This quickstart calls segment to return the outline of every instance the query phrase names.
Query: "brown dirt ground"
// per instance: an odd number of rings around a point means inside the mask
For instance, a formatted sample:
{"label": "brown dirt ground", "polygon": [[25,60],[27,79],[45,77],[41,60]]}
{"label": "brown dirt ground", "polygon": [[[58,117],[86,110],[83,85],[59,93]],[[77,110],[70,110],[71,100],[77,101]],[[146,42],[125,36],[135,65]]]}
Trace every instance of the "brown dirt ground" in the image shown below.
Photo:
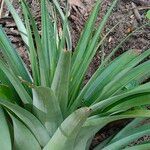
{"label": "brown dirt ground", "polygon": [[[108,31],[110,29],[119,21],[123,19],[124,19],[124,22],[119,24],[117,28],[108,36],[103,46],[105,54],[106,57],[112,50],[121,40],[121,39],[140,26],[144,24],[148,21],[145,17],[145,12],[146,14],[147,9],[144,9],[148,5],[139,5],[136,7],[142,7],[143,9],[139,11],[141,19],[142,20],[138,21],[133,11],[131,2],[133,1],[131,0],[120,0],[118,4],[114,9],[112,14],[101,36],[105,35]],[[71,13],[69,18],[70,20],[71,32],[72,34],[73,48],[75,48],[81,32],[88,17],[95,2],[94,0],[77,0],[76,3],[71,4]],[[17,48],[18,48],[21,55],[26,64],[29,64],[27,52],[26,53],[25,48],[22,42],[16,27],[12,18],[8,11],[4,8],[4,12],[3,16],[0,20],[0,24],[4,27],[11,40]],[[149,48],[150,48],[150,27],[146,27],[141,30],[137,32],[126,42],[123,45],[120,49],[119,52],[116,53],[115,57],[125,51],[132,48],[133,49],[141,50],[143,51]],[[103,141],[106,137],[115,133],[121,129],[121,128],[129,121],[125,120],[124,121],[120,121],[113,123],[110,124],[99,132],[95,137],[92,143],[91,149],[96,146],[99,142]],[[86,76],[85,82],[90,78],[97,68],[100,63],[101,57],[102,55],[100,49],[95,56],[90,66]],[[103,15],[111,4],[111,0],[104,0],[96,25],[100,22]],[[28,0],[31,5],[33,11],[38,21],[39,19],[39,6],[37,2],[37,0]],[[17,0],[13,0],[13,3],[18,12],[19,13],[20,13],[20,9]]]}

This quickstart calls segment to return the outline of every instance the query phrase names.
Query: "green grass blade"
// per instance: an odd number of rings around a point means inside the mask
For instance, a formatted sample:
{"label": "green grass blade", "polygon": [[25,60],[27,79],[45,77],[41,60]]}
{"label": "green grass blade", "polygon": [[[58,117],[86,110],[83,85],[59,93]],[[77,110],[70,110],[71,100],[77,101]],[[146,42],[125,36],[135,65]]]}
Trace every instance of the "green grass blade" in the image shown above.
{"label": "green grass blade", "polygon": [[63,120],[62,115],[58,101],[54,93],[50,88],[46,87],[34,87],[33,92],[33,103],[34,107],[33,109],[34,113],[45,126],[49,132],[51,136],[53,135]]}
{"label": "green grass blade", "polygon": [[35,150],[41,150],[41,148],[38,142],[34,136],[31,132],[22,122],[17,119],[12,115],[10,115],[13,122],[14,136],[14,149],[19,150],[19,149],[24,150],[30,149]]}
{"label": "green grass blade", "polygon": [[17,105],[13,104],[12,103],[2,99],[0,99],[0,105],[1,105],[12,111],[17,117],[19,117],[20,120],[29,128],[36,138],[42,147],[44,147],[47,143],[49,141],[50,137],[47,130],[46,129],[36,117],[26,110]]}
{"label": "green grass blade", "polygon": [[13,17],[13,19],[14,19],[18,29],[20,33],[22,38],[26,45],[30,44],[28,42],[27,31],[24,25],[22,20],[20,18],[13,6],[11,2],[8,0],[4,0],[6,4],[8,9],[11,13]]}
{"label": "green grass blade", "polygon": [[1,106],[0,108],[0,149],[5,150],[12,150],[12,145],[10,135],[9,129],[6,118],[5,117],[4,111],[3,110]]}

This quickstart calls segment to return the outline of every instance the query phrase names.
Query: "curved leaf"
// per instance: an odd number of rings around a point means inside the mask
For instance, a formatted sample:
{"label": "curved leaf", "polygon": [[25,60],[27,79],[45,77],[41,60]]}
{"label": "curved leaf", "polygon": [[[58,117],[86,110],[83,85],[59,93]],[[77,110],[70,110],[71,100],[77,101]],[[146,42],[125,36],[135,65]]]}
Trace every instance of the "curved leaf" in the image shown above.
{"label": "curved leaf", "polygon": [[1,106],[0,109],[0,149],[3,150],[12,150],[12,146],[11,141],[9,129],[5,116],[4,112]]}
{"label": "curved leaf", "polygon": [[71,59],[71,55],[72,53],[70,51],[62,50],[60,56],[57,66],[54,76],[54,80],[53,78],[51,89],[53,90],[55,94],[58,99],[59,104],[62,112],[63,114],[64,115],[65,115],[68,103],[68,99],[69,85],[70,71]]}
{"label": "curved leaf", "polygon": [[149,150],[150,146],[150,143],[146,143],[146,144],[137,145],[135,146],[123,149],[124,150]]}
{"label": "curved leaf", "polygon": [[[149,93],[150,91],[150,83],[146,83],[137,87],[132,90],[129,90],[129,91],[119,95],[114,96],[100,102],[96,103],[92,105],[91,104],[91,108],[94,112],[99,110],[102,111],[104,110],[111,105],[116,103],[122,99],[125,98],[130,97],[128,96],[133,96],[137,94]],[[128,100],[130,100],[129,98]]]}
{"label": "curved leaf", "polygon": [[13,6],[11,2],[8,0],[4,0],[7,6],[13,17],[13,19],[14,19],[18,29],[19,30],[23,40],[24,41],[27,46],[28,44],[27,32],[22,20],[20,18]]}
{"label": "curved leaf", "polygon": [[12,119],[13,123],[14,133],[14,146],[15,150],[41,150],[41,148],[38,142],[34,136],[28,128],[20,121],[14,117],[15,116],[10,115]]}
{"label": "curved leaf", "polygon": [[30,96],[27,92],[26,90],[19,79],[16,75],[16,74],[13,73],[4,62],[0,60],[0,67],[1,69],[5,74],[13,86],[20,97],[23,103],[26,104],[30,103],[31,105],[32,100]]}
{"label": "curved leaf", "polygon": [[50,88],[46,87],[34,87],[33,92],[33,104],[35,107],[34,106],[33,110],[35,114],[39,119],[45,126],[49,132],[51,136],[52,136],[59,126],[63,120],[62,115],[58,101],[54,93]]}
{"label": "curved leaf", "polygon": [[16,75],[20,76],[25,80],[29,82],[33,81],[32,80],[32,78],[23,61],[14,47],[11,43],[9,38],[7,36],[5,32],[4,33],[4,29],[0,26],[0,48],[4,57],[8,64]]}
{"label": "curved leaf", "polygon": [[90,115],[91,111],[89,108],[85,107],[77,110],[64,120],[64,121],[60,126],[51,139],[48,143],[43,150],[50,150],[48,149],[55,150],[65,150],[69,148],[69,150],[73,150],[74,149],[74,145],[75,139],[83,124],[89,115]]}
{"label": "curved leaf", "polygon": [[21,107],[11,103],[12,102],[9,102],[0,98],[0,105],[4,106],[5,107],[10,110],[18,116],[22,122],[25,122],[23,123],[27,125],[27,126],[32,132],[40,144],[41,146],[45,146],[49,140],[50,138],[50,137],[46,129],[36,117],[26,110],[22,108]]}

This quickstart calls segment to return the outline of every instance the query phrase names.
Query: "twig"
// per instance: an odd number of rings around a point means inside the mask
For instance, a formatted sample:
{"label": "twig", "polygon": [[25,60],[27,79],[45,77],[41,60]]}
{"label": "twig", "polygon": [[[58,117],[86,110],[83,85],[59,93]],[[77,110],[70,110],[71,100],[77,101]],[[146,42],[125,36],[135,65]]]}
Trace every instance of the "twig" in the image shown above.
{"label": "twig", "polygon": [[150,9],[150,6],[145,6],[141,7],[137,7],[138,10],[145,10]]}
{"label": "twig", "polygon": [[[146,10],[150,9],[150,6],[137,6],[136,9],[140,11],[141,10]],[[127,9],[123,9],[123,11],[127,11],[135,9],[136,8],[131,8]]]}
{"label": "twig", "polygon": [[2,14],[4,5],[4,0],[1,1],[0,14],[0,20],[2,18]]}
{"label": "twig", "polygon": [[138,22],[141,22],[142,20],[141,16],[137,8],[136,4],[132,2],[132,7],[134,8],[133,11],[136,18]]}

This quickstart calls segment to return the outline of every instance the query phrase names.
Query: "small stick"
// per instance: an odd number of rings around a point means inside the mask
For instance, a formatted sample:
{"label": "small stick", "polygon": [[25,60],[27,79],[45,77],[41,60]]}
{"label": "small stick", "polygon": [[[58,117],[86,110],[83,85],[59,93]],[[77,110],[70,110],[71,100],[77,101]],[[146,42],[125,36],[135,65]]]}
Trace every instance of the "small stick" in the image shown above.
{"label": "small stick", "polygon": [[2,14],[4,5],[4,0],[1,1],[0,14],[0,20],[2,18]]}
{"label": "small stick", "polygon": [[143,10],[150,9],[150,6],[145,6],[141,7],[137,7],[138,10]]}
{"label": "small stick", "polygon": [[[136,7],[138,10],[146,10],[150,9],[150,6],[138,6]],[[136,8],[130,8],[128,9],[123,9],[123,11],[127,11],[135,9]]]}
{"label": "small stick", "polygon": [[136,4],[132,2],[132,7],[134,8],[133,11],[136,18],[138,22],[141,22],[142,20],[141,16],[137,8]]}

